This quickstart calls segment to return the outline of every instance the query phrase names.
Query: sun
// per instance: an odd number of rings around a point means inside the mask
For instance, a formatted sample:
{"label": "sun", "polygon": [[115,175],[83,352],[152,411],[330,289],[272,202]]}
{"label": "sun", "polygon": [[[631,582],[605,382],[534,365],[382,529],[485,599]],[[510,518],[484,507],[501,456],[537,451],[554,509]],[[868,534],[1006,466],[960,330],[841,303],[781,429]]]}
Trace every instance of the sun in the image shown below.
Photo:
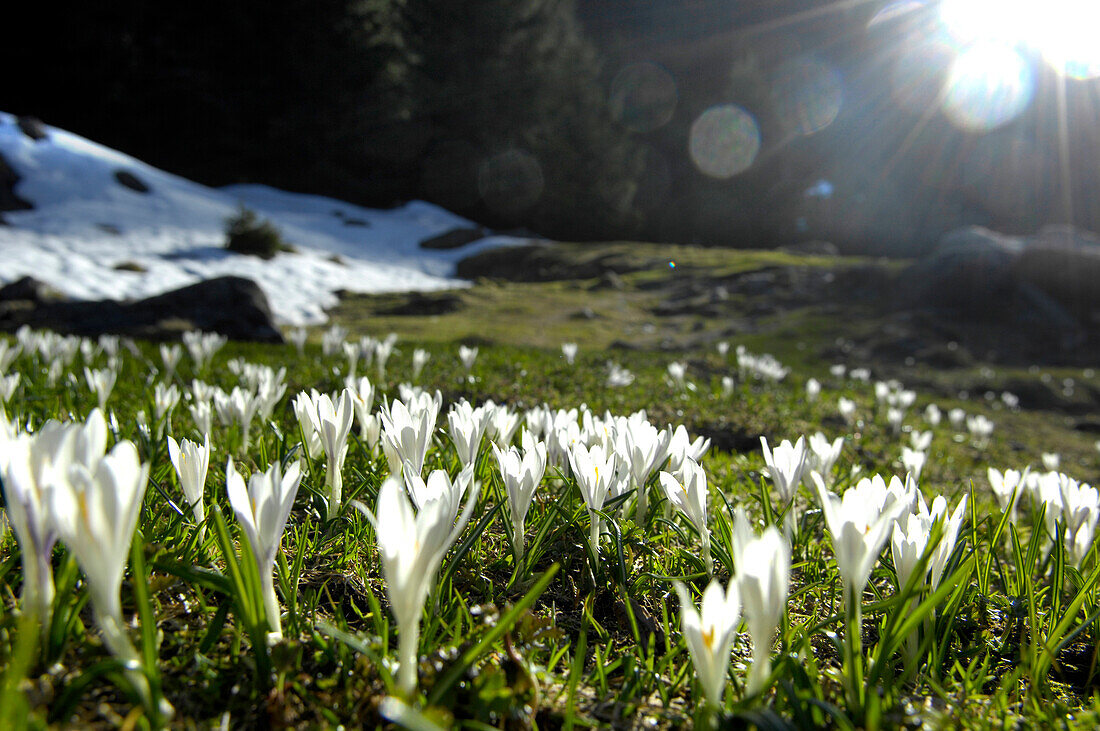
{"label": "sun", "polygon": [[1054,70],[1067,78],[1085,80],[1100,77],[1100,3],[1096,0],[941,0],[940,19],[948,33],[961,45],[980,44],[998,44],[1020,51],[1037,53]]}

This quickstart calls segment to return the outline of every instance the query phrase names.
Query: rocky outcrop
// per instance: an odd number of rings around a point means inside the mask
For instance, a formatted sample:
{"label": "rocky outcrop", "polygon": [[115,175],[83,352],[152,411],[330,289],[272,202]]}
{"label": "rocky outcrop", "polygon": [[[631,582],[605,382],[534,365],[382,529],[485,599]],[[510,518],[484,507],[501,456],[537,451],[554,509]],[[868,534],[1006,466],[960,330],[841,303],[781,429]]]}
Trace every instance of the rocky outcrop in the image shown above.
{"label": "rocky outcrop", "polygon": [[488,233],[480,227],[453,228],[443,233],[430,237],[419,242],[419,248],[433,250],[447,250],[460,248],[485,237]]}
{"label": "rocky outcrop", "polygon": [[61,299],[47,286],[28,277],[0,289],[0,329],[10,331],[24,325],[70,334],[92,337],[107,333],[152,340],[172,340],[191,330],[217,332],[236,340],[267,342],[282,342],[283,338],[274,323],[272,312],[264,294],[253,281],[239,277],[226,276],[204,281],[143,300],[121,302],[112,300],[88,301]]}

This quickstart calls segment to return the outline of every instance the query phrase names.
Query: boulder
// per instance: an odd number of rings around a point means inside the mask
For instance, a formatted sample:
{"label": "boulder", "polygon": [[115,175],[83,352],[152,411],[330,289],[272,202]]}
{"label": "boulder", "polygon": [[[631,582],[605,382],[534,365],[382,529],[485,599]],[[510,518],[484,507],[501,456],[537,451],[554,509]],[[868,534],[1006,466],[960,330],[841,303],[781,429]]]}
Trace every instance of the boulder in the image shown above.
{"label": "boulder", "polygon": [[26,115],[17,117],[17,124],[20,130],[28,137],[37,142],[48,137],[46,126],[42,121],[35,117]]}
{"label": "boulder", "polygon": [[0,299],[0,329],[12,331],[24,325],[89,337],[107,333],[152,340],[172,340],[191,330],[217,332],[236,340],[279,343],[283,341],[263,291],[252,281],[241,277],[226,276],[204,281],[142,300],[122,302],[112,300],[94,301],[44,301],[41,295],[43,284],[21,280],[18,288],[6,287],[10,294],[26,294],[23,298]]}
{"label": "boulder", "polygon": [[903,306],[930,306],[939,309],[953,309],[969,315],[984,317],[996,317],[1002,312],[1006,295],[1016,288],[1014,263],[1021,253],[1023,242],[1018,239],[1002,235],[981,227],[965,227],[948,233],[930,255],[914,264],[901,274],[897,294]]}
{"label": "boulder", "polygon": [[485,237],[488,233],[480,227],[465,227],[463,228],[455,228],[423,240],[419,244],[420,248],[434,250],[447,250],[459,248]]}
{"label": "boulder", "polygon": [[1090,313],[1100,308],[1100,241],[1091,235],[1068,228],[1047,228],[1030,241],[1014,264],[1015,275],[1021,280],[1037,288],[1079,318],[1087,318]]}
{"label": "boulder", "polygon": [[64,294],[47,284],[29,276],[25,276],[0,288],[0,302],[27,302],[35,305],[47,302],[56,302],[68,299]]}
{"label": "boulder", "polygon": [[117,182],[127,188],[136,192],[144,194],[151,192],[151,188],[131,171],[120,169],[114,172],[114,176]]}
{"label": "boulder", "polygon": [[15,192],[15,187],[19,180],[19,176],[0,154],[0,212],[32,209],[33,205],[18,196]]}

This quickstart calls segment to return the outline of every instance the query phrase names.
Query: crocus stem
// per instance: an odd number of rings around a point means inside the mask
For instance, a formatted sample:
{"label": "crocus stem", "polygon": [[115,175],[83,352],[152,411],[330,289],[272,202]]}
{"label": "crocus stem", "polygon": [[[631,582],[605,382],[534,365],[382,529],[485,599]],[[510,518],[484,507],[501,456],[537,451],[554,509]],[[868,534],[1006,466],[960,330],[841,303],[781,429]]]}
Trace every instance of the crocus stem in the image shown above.
{"label": "crocus stem", "polygon": [[51,561],[52,546],[50,550],[44,550],[31,555],[24,553],[24,586],[22,596],[22,603],[25,612],[31,613],[39,619],[43,632],[47,632],[50,623],[51,609],[55,592]]}
{"label": "crocus stem", "polygon": [[845,593],[845,599],[848,623],[846,643],[848,648],[847,677],[850,707],[861,712],[864,704],[864,680],[861,633],[862,627],[862,606],[856,593],[846,586]]}
{"label": "crocus stem", "polygon": [[648,504],[648,495],[645,485],[639,484],[637,490],[637,498],[635,516],[635,521],[638,526],[644,528],[647,522]]}
{"label": "crocus stem", "polygon": [[281,637],[281,611],[274,587],[274,572],[270,566],[265,570],[261,570],[261,582],[265,611],[270,631],[277,637]]}
{"label": "crocus stem", "polygon": [[702,550],[702,556],[705,567],[709,576],[713,577],[713,564],[711,556],[711,550],[710,537],[708,532],[704,531],[701,536]]}
{"label": "crocus stem", "polygon": [[599,517],[595,513],[590,511],[590,531],[589,540],[593,555],[598,558],[599,552],[599,539],[601,526]]}
{"label": "crocus stem", "polygon": [[[143,707],[154,713],[161,713],[162,709],[154,706],[152,691],[143,669],[141,658],[125,631],[119,603],[109,599],[97,601],[93,596],[94,614],[104,642],[113,655],[124,664],[124,674],[135,691],[140,696]],[[109,609],[101,605],[106,603],[112,605]]]}
{"label": "crocus stem", "polygon": [[771,648],[762,642],[757,645],[757,641],[754,637],[754,652],[753,663],[748,676],[746,692],[746,696],[750,697],[759,693],[764,689],[764,685],[771,672]]}
{"label": "crocus stem", "polygon": [[419,617],[413,621],[407,622],[405,626],[399,626],[398,649],[399,660],[398,675],[398,689],[407,699],[411,699],[415,693],[417,685],[417,661],[420,630]]}
{"label": "crocus stem", "polygon": [[332,520],[338,515],[342,497],[342,476],[340,467],[331,463],[326,466],[326,479],[328,491],[327,519]]}

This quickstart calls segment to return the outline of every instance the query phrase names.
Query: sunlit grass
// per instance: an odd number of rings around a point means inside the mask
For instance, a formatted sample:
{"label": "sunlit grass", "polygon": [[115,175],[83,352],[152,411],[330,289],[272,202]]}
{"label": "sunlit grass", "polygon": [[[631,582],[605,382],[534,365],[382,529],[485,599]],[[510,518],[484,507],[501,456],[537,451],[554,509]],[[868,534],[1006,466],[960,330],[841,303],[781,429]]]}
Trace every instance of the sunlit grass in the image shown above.
{"label": "sunlit grass", "polygon": [[[129,630],[160,690],[176,709],[172,725],[374,726],[388,719],[418,729],[454,723],[585,727],[652,718],[657,725],[709,724],[680,625],[672,580],[685,581],[699,596],[708,581],[695,526],[666,511],[653,473],[649,519],[640,526],[619,509],[632,495],[611,499],[600,512],[607,528],[593,551],[588,543],[590,516],[569,470],[548,468],[526,518],[526,551],[517,567],[497,464],[484,442],[473,472],[481,487],[473,517],[443,561],[421,618],[417,694],[397,701],[397,626],[389,610],[374,529],[349,503],[374,506],[389,468],[381,450],[371,450],[354,426],[343,471],[344,506],[328,521],[325,458],[303,459],[301,432],[289,402],[298,391],[342,389],[346,360],[308,344],[302,357],[293,348],[230,343],[203,370],[203,380],[229,390],[240,382],[226,365],[233,358],[287,369],[287,391],[269,423],[253,423],[247,452],[238,429],[215,424],[206,494],[206,533],[201,537],[168,458],[167,441],[138,426],[137,411],[152,413],[152,384],[165,378],[154,346],[120,350],[120,375],[107,403],[112,442],[129,438],[150,467],[150,478],[122,596]],[[721,711],[726,721],[797,728],[912,725],[985,727],[992,714],[1037,726],[1066,723],[1088,727],[1096,717],[1098,566],[1094,548],[1078,570],[1046,532],[1040,512],[1023,507],[1019,526],[1003,520],[984,478],[985,466],[1014,467],[1037,463],[1039,451],[1063,451],[1063,471],[1090,480],[1097,457],[1055,418],[921,393],[905,423],[926,430],[920,412],[929,401],[989,415],[998,424],[987,449],[945,422],[936,428],[921,486],[926,496],[969,497],[969,514],[938,590],[898,584],[887,549],[862,596],[862,662],[847,664],[841,583],[824,521],[808,488],[798,492],[790,596],[772,653],[772,670],[762,695],[745,697],[751,648],[743,628],[735,644]],[[655,426],[683,424],[716,443],[702,461],[708,480],[714,576],[725,586],[735,569],[732,508],[743,506],[752,520],[784,525],[784,511],[763,472],[758,436],[790,439],[819,430],[845,439],[833,489],[839,493],[869,473],[900,474],[897,459],[909,433],[892,434],[868,384],[832,376],[807,356],[782,383],[739,377],[731,394],[722,394],[721,376],[737,372],[733,363],[710,349],[688,352],[685,389],[667,379],[667,354],[644,351],[598,352],[589,341],[569,367],[558,349],[482,344],[468,377],[452,342],[400,340],[382,379],[366,367],[384,399],[396,399],[418,346],[432,354],[417,385],[443,393],[444,411],[461,397],[476,405],[491,399],[520,411],[544,404],[624,415],[643,408]],[[21,557],[10,533],[0,545],[0,656],[3,671],[0,728],[95,723],[157,725],[95,632],[85,580],[65,547],[55,549],[52,563],[57,585],[52,622],[42,636],[20,616]],[[227,457],[246,475],[302,458],[303,477],[276,562],[275,585],[282,611],[282,640],[270,644],[256,565],[235,523],[224,486]],[[23,354],[7,370],[23,374],[7,417],[35,430],[48,418],[83,419],[98,401],[83,381],[81,354],[53,385],[45,358]],[[462,466],[440,420],[424,468],[456,474]],[[164,427],[173,437],[201,440],[183,403]],[[606,387],[606,359],[613,358],[636,375],[630,386]],[[856,400],[858,420],[849,426],[835,412],[840,395]],[[186,393],[195,372],[185,356],[171,380]],[[812,374],[825,385],[817,401],[806,401],[803,383]],[[901,651],[912,631],[919,637],[914,653]],[[88,364],[102,368],[107,357],[95,353]]]}

